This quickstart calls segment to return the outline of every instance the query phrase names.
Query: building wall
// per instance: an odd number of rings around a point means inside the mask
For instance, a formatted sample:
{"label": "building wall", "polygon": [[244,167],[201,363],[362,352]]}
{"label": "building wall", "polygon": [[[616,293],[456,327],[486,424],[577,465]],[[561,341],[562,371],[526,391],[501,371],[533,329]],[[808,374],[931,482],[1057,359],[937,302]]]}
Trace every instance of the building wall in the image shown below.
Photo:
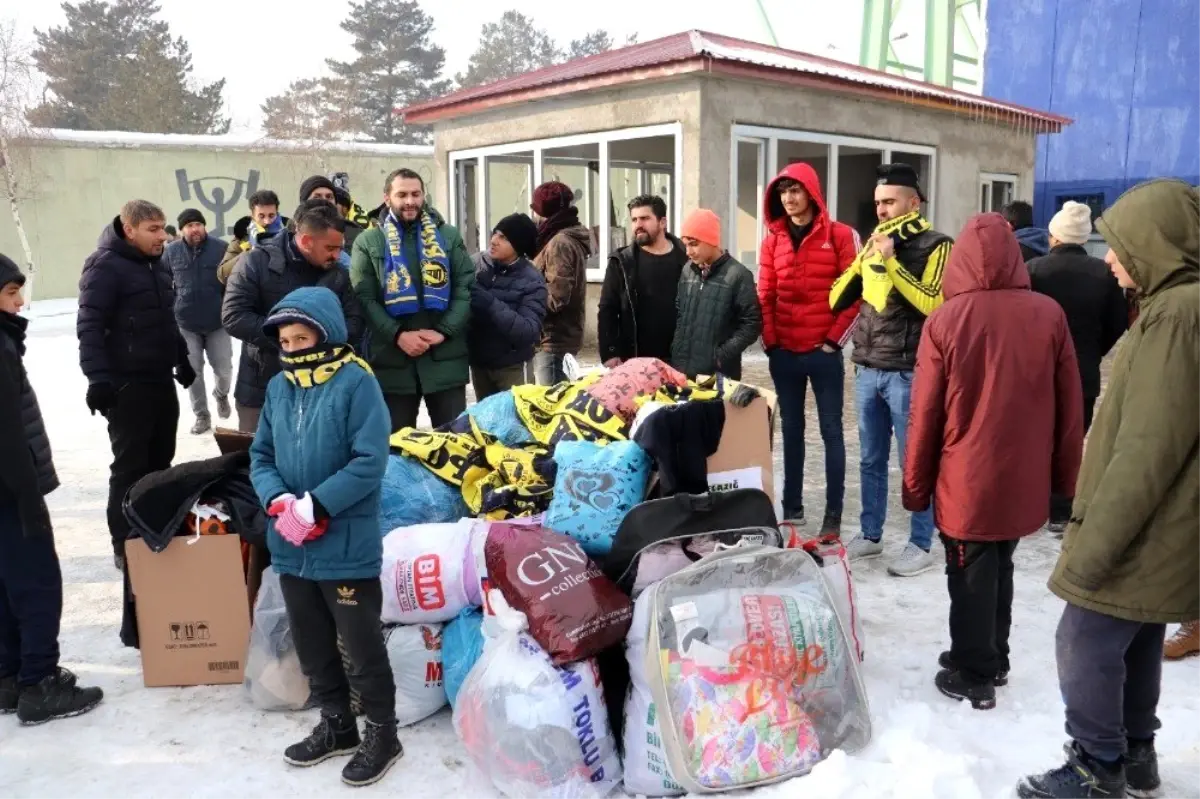
{"label": "building wall", "polygon": [[1024,197],[1034,201],[1036,217],[1043,226],[1068,195],[1099,195],[1101,206],[1110,204],[1127,188],[1149,178],[1169,176],[1200,184],[1200,94],[1195,87],[1200,70],[1200,4],[1193,0],[1008,0],[988,3],[984,85],[986,95],[1049,110],[1075,120],[1061,135],[1039,138],[1036,189]]}
{"label": "building wall", "polygon": [[[75,297],[82,263],[94,249],[99,235],[127,199],[147,199],[163,207],[170,224],[185,207],[199,207],[205,215],[211,231],[226,238],[236,220],[247,213],[246,198],[255,189],[274,189],[281,199],[281,213],[290,216],[297,205],[299,182],[317,172],[348,171],[354,199],[368,209],[381,202],[384,177],[393,169],[404,165],[432,178],[432,148],[395,148],[395,153],[379,152],[388,148],[373,144],[371,152],[324,150],[319,155],[311,151],[228,148],[210,143],[190,146],[140,143],[136,146],[41,139],[24,143],[13,142],[12,153],[20,187],[18,205],[37,269],[34,299]],[[0,216],[0,251],[21,262],[25,259],[7,203]]]}

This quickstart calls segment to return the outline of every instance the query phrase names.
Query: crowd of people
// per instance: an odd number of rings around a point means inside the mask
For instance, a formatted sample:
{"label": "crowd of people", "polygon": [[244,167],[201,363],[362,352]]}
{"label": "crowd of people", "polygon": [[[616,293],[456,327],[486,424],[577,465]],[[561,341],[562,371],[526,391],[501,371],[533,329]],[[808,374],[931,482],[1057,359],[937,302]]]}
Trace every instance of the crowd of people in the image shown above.
{"label": "crowd of people", "polygon": [[[1092,210],[1070,201],[1039,231],[1027,203],[972,217],[955,239],[932,227],[918,173],[906,163],[879,166],[875,189],[876,227],[866,239],[830,215],[814,168],[795,162],[770,181],[762,201],[766,225],[755,274],[722,247],[722,221],[711,209],[694,209],[671,234],[663,198],[643,195],[628,203],[631,242],[608,259],[598,305],[599,356],[607,368],[633,358],[659,358],[690,377],[716,373],[740,379],[744,352],[762,339],[782,421],[784,519],[804,524],[805,405],[810,382],[826,461],[820,535],[842,536],[846,464],[843,416],[848,343],[860,445],[861,517],[845,544],[852,562],[882,556],[893,438],[902,473],[902,505],[909,513],[909,541],[886,571],[903,579],[944,565],[950,599],[950,648],[939,656],[935,684],[944,695],[989,710],[1009,678],[1015,548],[1044,526],[1063,543],[1049,588],[1066,602],[1056,639],[1069,736],[1066,765],[1020,782],[1021,797],[1119,796],[1158,787],[1154,745],[1166,623],[1184,623],[1166,655],[1196,654],[1200,601],[1200,404],[1200,193],[1183,182],[1160,179],[1131,189],[1095,222],[1110,249],[1104,261],[1087,255]],[[535,187],[530,210],[497,221],[485,251],[470,256],[461,233],[430,205],[421,175],[402,167],[386,177],[379,206],[366,213],[351,197],[346,173],[306,179],[290,219],[273,190],[256,191],[228,244],[209,232],[200,210],[183,210],[172,243],[163,210],[145,200],[130,201],[104,230],[81,275],[77,329],[89,410],[106,418],[112,447],[108,521],[116,568],[123,571],[124,495],[143,476],[171,466],[180,412],[173,380],[188,390],[198,435],[213,427],[203,367],[212,366],[217,416],[252,434],[253,483],[273,522],[270,539],[302,664],[323,713],[314,735],[287,750],[287,762],[304,765],[355,752],[343,776],[354,785],[376,781],[401,756],[378,622],[379,531],[372,526],[391,433],[416,426],[422,402],[434,428],[450,423],[466,409],[469,382],[477,400],[528,381],[551,386],[565,379],[564,359],[584,349],[588,259],[595,241],[580,219],[571,188],[557,181]],[[102,698],[57,664],[61,584],[44,496],[57,485],[48,442],[24,368],[19,269],[0,255],[0,333],[3,469],[0,503],[0,706],[30,723],[88,711]],[[369,705],[363,737],[348,710],[351,684]],[[1100,362],[1124,335],[1101,405]],[[335,640],[342,635],[353,667],[345,674]],[[231,340],[242,342],[235,382]],[[944,547],[944,562],[932,552],[935,529]]]}

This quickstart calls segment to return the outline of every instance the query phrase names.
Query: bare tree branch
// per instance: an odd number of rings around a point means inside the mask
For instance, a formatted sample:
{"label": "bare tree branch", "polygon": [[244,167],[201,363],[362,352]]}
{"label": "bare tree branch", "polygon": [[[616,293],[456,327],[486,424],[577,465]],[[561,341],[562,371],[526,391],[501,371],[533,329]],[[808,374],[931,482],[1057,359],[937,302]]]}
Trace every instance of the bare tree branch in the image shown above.
{"label": "bare tree branch", "polygon": [[[3,176],[3,188],[24,254],[24,268],[27,278],[24,290],[27,300],[32,303],[33,287],[36,271],[32,250],[20,213],[21,189],[10,142],[30,139],[25,114],[35,94],[35,72],[30,45],[17,34],[15,20],[0,21],[0,166]],[[33,170],[24,170],[28,176]]]}

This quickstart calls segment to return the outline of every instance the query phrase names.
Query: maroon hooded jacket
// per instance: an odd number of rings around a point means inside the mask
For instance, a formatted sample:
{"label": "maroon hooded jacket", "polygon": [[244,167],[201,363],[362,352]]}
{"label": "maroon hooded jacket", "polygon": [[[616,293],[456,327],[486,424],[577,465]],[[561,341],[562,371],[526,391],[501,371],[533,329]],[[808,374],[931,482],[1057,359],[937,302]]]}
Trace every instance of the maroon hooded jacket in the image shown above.
{"label": "maroon hooded jacket", "polygon": [[[816,172],[806,162],[786,166],[767,187],[763,203],[768,232],[760,246],[758,292],[763,321],[762,343],[767,350],[777,347],[800,353],[816,350],[827,343],[839,348],[849,340],[853,323],[857,316],[859,302],[839,313],[831,311],[829,299],[833,283],[852,263],[859,249],[857,233],[849,226],[830,219]],[[794,179],[803,186],[815,208],[811,230],[797,249],[793,243],[777,186],[782,178]]]}
{"label": "maroon hooded jacket", "polygon": [[937,528],[951,538],[967,541],[1010,541],[1037,531],[1047,519],[1051,492],[1073,496],[1082,453],[1083,433],[1081,384],[1072,340],[1064,313],[1055,301],[1030,290],[1030,279],[1017,241],[1003,217],[993,212],[972,217],[959,236],[946,265],[943,282],[944,304],[927,318],[918,349],[909,416],[902,503],[910,511],[925,510],[933,498]]}

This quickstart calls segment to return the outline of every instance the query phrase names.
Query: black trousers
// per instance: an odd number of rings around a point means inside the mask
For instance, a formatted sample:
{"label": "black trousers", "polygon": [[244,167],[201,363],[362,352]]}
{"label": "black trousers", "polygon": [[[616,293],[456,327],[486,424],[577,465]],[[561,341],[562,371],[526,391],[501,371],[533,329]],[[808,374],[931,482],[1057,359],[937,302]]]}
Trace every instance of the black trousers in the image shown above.
{"label": "black trousers", "polygon": [[1018,541],[984,542],[963,542],[941,534],[946,554],[946,572],[950,603],[949,623],[951,642],[951,658],[965,678],[980,683],[993,680],[998,671],[1009,671],[1009,639],[1012,617],[1013,585],[1013,555]]}
{"label": "black trousers", "polygon": [[449,423],[466,410],[466,391],[464,386],[427,394],[384,394],[391,420],[391,427],[393,433],[405,427],[416,427],[421,403],[423,398],[430,417],[432,427],[437,428]]}
{"label": "black trousers", "polygon": [[16,676],[20,685],[32,685],[55,672],[59,659],[58,639],[62,609],[62,579],[53,537],[49,535],[25,536],[15,499],[4,489],[0,487],[0,677]]}
{"label": "black trousers", "polygon": [[[1049,519],[1050,523],[1066,524],[1070,519],[1073,497],[1064,495],[1052,494]],[[1084,428],[1085,436],[1093,420],[1094,407],[1097,400],[1097,396],[1085,394],[1083,400],[1084,404],[1083,408]]]}
{"label": "black trousers", "polygon": [[1163,650],[1166,625],[1128,621],[1067,604],[1056,631],[1056,656],[1060,688],[1066,708],[1066,732],[1092,756],[1105,761],[1115,761],[1127,752],[1127,740],[1150,740],[1161,725],[1156,715],[1161,689]]}
{"label": "black trousers", "polygon": [[[313,698],[325,716],[341,715],[351,719],[351,686],[361,696],[364,712],[370,722],[382,725],[395,723],[395,684],[384,641],[381,621],[382,587],[379,579],[336,581],[315,581],[281,574],[281,587],[301,668],[309,682]],[[339,634],[348,655],[349,669],[344,668],[338,646]]]}
{"label": "black trousers", "polygon": [[107,519],[114,552],[121,555],[130,527],[122,511],[123,501],[129,489],[144,476],[170,467],[176,451],[176,440],[180,409],[174,383],[168,380],[160,383],[129,383],[119,389],[114,406],[107,415],[109,435],[113,457],[110,472]]}

